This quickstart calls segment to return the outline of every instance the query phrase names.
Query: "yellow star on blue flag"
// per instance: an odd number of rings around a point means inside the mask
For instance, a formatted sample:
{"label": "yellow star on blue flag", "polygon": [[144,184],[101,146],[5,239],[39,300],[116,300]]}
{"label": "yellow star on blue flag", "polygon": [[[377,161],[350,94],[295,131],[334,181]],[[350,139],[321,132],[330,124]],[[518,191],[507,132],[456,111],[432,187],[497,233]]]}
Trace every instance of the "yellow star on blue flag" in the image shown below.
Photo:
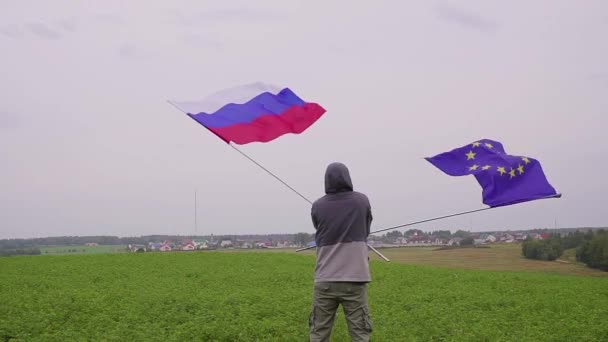
{"label": "yellow star on blue flag", "polygon": [[445,173],[452,176],[474,175],[483,190],[482,196],[484,204],[494,207],[541,199],[561,196],[548,181],[539,161],[530,157],[509,155],[505,151],[502,143],[488,139],[482,139],[458,148],[425,159]]}

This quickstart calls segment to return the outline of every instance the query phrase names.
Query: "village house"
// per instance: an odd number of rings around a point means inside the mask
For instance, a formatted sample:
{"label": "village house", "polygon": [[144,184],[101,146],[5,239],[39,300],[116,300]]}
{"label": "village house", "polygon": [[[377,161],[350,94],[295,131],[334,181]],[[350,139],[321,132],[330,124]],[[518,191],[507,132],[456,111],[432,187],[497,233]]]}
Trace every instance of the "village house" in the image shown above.
{"label": "village house", "polygon": [[156,243],[150,242],[148,245],[149,250],[153,251],[158,250],[159,250],[162,245],[162,243]]}
{"label": "village house", "polygon": [[407,244],[408,241],[407,238],[403,237],[398,237],[397,239],[396,237],[395,243],[400,244]]}
{"label": "village house", "polygon": [[291,242],[286,240],[282,241],[278,241],[276,247],[279,248],[286,248],[290,246],[291,244]]}
{"label": "village house", "polygon": [[184,251],[192,251],[196,249],[196,248],[193,242],[188,242],[180,247],[181,250]]}
{"label": "village house", "polygon": [[195,241],[196,249],[202,250],[200,249],[209,249],[209,244],[207,240],[197,240]]}
{"label": "village house", "polygon": [[130,252],[146,252],[146,246],[142,245],[130,244],[127,247]]}
{"label": "village house", "polygon": [[447,244],[447,245],[452,246],[460,246],[460,244],[463,239],[464,238],[459,237],[455,237],[455,238],[450,239]]}

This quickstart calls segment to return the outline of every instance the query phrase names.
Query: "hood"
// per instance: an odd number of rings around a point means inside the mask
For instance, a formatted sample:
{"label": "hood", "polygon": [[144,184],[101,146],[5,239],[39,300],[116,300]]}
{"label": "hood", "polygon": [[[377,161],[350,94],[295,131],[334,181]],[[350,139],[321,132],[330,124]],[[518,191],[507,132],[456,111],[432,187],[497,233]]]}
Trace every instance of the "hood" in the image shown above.
{"label": "hood", "polygon": [[340,163],[332,163],[326,168],[325,179],[325,190],[326,194],[336,193],[341,192],[349,191],[353,191],[353,187],[348,168],[344,164]]}

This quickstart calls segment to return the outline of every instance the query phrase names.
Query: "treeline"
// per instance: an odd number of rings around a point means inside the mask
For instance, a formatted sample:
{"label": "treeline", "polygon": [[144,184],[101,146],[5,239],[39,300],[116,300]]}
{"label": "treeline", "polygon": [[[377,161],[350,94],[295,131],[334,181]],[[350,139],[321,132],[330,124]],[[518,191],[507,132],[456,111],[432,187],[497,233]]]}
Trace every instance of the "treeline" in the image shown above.
{"label": "treeline", "polygon": [[83,245],[87,243],[96,243],[100,245],[109,245],[135,243],[133,242],[123,242],[127,240],[133,240],[144,239],[142,238],[121,238],[114,236],[62,236],[58,237],[35,238],[29,239],[8,239],[0,240],[0,250],[11,250],[33,248],[48,246],[58,246]]}
{"label": "treeline", "polygon": [[377,240],[388,241],[396,239],[394,238],[417,236],[433,236],[442,239],[448,240],[454,237],[467,237],[471,233],[460,230],[453,234],[448,230],[436,230],[429,232],[425,232],[421,230],[417,229],[409,229],[408,231],[402,232],[398,230],[394,230],[380,236],[370,236],[369,238],[373,240]]}
{"label": "treeline", "polygon": [[576,248],[576,257],[577,261],[585,263],[588,267],[597,268],[608,272],[608,231],[601,229],[595,232],[591,231],[583,232],[580,231],[572,232],[564,236],[557,234],[551,235],[548,239],[540,240],[526,240],[522,245],[522,252],[525,258],[552,261],[560,257],[566,249]]}
{"label": "treeline", "polygon": [[551,235],[551,237],[543,240],[529,239],[523,242],[522,247],[522,252],[524,256],[529,259],[533,259],[551,261],[555,260],[560,257],[563,253],[564,248],[562,247],[561,240],[559,235]]}
{"label": "treeline", "polygon": [[608,231],[599,230],[590,240],[584,241],[582,245],[577,248],[576,255],[577,260],[586,264],[590,267],[600,269],[604,271],[608,271]]}
{"label": "treeline", "polygon": [[8,249],[0,250],[0,257],[10,256],[27,255],[40,255],[41,253],[40,249],[36,248],[28,248],[24,249]]}
{"label": "treeline", "polygon": [[195,236],[163,235],[153,235],[137,237],[95,236],[67,236],[25,239],[6,239],[0,240],[0,251],[11,251],[31,249],[50,246],[81,246],[87,243],[95,243],[99,245],[126,245],[130,244],[145,245],[151,242],[161,242],[165,240],[174,241],[179,241],[187,239],[201,239],[218,241],[225,240],[230,240],[234,242],[237,240],[259,240],[280,241],[284,240],[291,241],[296,241],[305,244],[312,240],[312,234],[302,233],[296,234],[279,234],[257,235],[237,235]]}

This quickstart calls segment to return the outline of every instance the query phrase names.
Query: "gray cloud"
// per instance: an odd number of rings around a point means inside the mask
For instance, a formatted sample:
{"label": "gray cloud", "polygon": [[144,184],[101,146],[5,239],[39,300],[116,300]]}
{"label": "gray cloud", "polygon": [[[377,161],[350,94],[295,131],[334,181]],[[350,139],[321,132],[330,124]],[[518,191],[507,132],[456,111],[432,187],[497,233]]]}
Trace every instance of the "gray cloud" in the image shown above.
{"label": "gray cloud", "polygon": [[456,24],[464,28],[476,30],[482,32],[492,32],[496,31],[498,27],[497,23],[464,9],[445,5],[436,7],[436,11],[439,17],[446,21]]}
{"label": "gray cloud", "polygon": [[[66,18],[58,20],[53,24],[48,24],[41,22],[34,22],[25,24],[24,26],[26,30],[40,37],[47,39],[58,39],[62,37],[61,31],[73,33],[78,30],[78,22],[76,18]],[[0,34],[12,38],[22,38],[24,35],[24,31],[18,26],[13,26],[11,27],[6,27],[0,28]]]}
{"label": "gray cloud", "polygon": [[58,21],[57,26],[68,32],[76,32],[78,28],[78,20],[75,18],[67,18]]}
{"label": "gray cloud", "polygon": [[28,30],[33,33],[40,37],[47,39],[57,39],[61,38],[62,35],[57,31],[45,24],[40,22],[36,22],[34,23],[29,23],[25,25]]}
{"label": "gray cloud", "polygon": [[120,46],[119,45],[118,52],[121,57],[128,58],[132,58],[141,57],[141,53],[139,49],[133,44],[129,43],[125,43]]}
{"label": "gray cloud", "polygon": [[[193,232],[193,190],[198,188],[199,234],[315,232],[310,223],[309,206],[184,114],[171,107],[164,99],[196,100],[227,87],[259,80],[290,87],[305,100],[321,103],[328,113],[302,135],[287,135],[269,143],[248,144],[241,149],[312,200],[323,195],[323,174],[327,163],[338,160],[349,166],[356,189],[369,195],[375,215],[373,229],[481,207],[481,189],[473,177],[459,178],[446,176],[422,159],[487,136],[503,142],[509,152],[539,158],[551,183],[565,195],[561,200],[531,202],[428,224],[421,229],[511,229],[553,226],[556,219],[562,227],[606,225],[602,199],[608,190],[608,162],[595,156],[608,154],[603,127],[607,127],[605,90],[608,85],[603,30],[596,25],[608,12],[608,2],[592,12],[575,3],[553,6],[549,0],[537,4],[485,5],[467,10],[436,8],[436,2],[352,2],[345,16],[344,6],[328,2],[321,8],[277,1],[273,8],[213,10],[209,4],[195,1],[173,7],[182,12],[167,12],[165,4],[130,5],[114,9],[104,5],[103,13],[90,13],[90,7],[53,4],[34,6],[15,1],[13,11],[0,11],[0,39],[2,46],[0,129],[0,238],[60,235],[93,235],[188,234]],[[25,23],[41,23],[33,29],[64,38],[54,42],[38,36]],[[450,30],[459,31],[458,42],[451,41]],[[553,18],[552,22],[538,22],[543,15]]]}
{"label": "gray cloud", "polygon": [[262,9],[253,9],[243,8],[241,9],[227,9],[204,11],[203,12],[187,13],[177,10],[170,11],[172,19],[175,22],[182,25],[189,26],[205,25],[210,23],[225,22],[251,23],[256,22],[266,22],[270,19],[275,20],[279,18],[274,11]]}
{"label": "gray cloud", "polygon": [[21,38],[23,35],[23,31],[16,27],[2,27],[4,28],[0,28],[0,34],[10,38]]}

